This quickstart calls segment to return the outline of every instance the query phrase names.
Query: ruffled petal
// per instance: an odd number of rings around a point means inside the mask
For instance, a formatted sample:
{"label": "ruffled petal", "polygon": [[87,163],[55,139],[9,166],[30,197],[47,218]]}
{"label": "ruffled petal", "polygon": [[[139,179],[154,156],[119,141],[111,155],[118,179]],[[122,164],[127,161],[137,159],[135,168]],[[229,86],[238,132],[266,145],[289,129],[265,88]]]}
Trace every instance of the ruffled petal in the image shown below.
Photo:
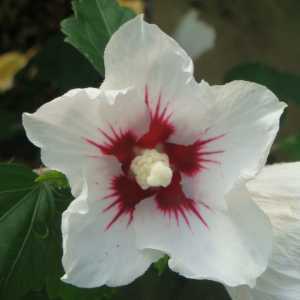
{"label": "ruffled petal", "polygon": [[[219,193],[219,199],[221,199],[223,194],[230,190],[236,179],[240,176],[250,178],[254,176],[258,173],[265,163],[271,146],[278,131],[280,117],[286,105],[278,100],[276,96],[266,88],[258,84],[242,81],[235,81],[222,86],[214,86],[211,88],[215,95],[214,105],[212,109],[206,112],[200,120],[198,127],[195,122],[193,129],[202,133],[199,137],[200,142],[209,140],[201,150],[204,159],[203,170],[191,178],[197,198],[213,198],[209,193]],[[214,188],[208,189],[213,183]]]}
{"label": "ruffled petal", "polygon": [[107,226],[114,217],[116,213],[114,209],[107,209],[109,202],[108,196],[110,189],[111,179],[121,174],[120,166],[116,162],[113,164],[104,159],[91,159],[88,164],[87,171],[87,181],[85,182],[83,191],[79,197],[73,201],[69,208],[63,214],[62,226],[63,240],[63,265],[65,270],[64,281],[80,287],[90,288],[104,285],[113,286],[117,286],[129,284],[146,271],[152,262],[160,258],[161,253],[150,249],[143,251],[137,249],[135,239],[135,235],[133,227],[128,225],[128,218],[124,216],[118,219],[113,225],[108,228]]}
{"label": "ruffled petal", "polygon": [[[279,102],[276,96],[272,92],[262,85],[244,81],[235,81],[225,85],[213,87],[215,93],[217,98],[217,103],[215,109],[215,115],[212,114],[208,116],[211,121],[207,135],[214,135],[224,134],[224,138],[215,141],[220,143],[220,149],[223,145],[224,151],[221,161],[222,167],[224,171],[224,180],[228,183],[229,189],[238,170],[246,175],[251,176],[256,175],[260,169],[264,166],[271,146],[275,138],[279,128],[279,119],[286,105],[285,103]],[[215,144],[207,144],[217,148],[219,146]]]}
{"label": "ruffled petal", "polygon": [[299,292],[300,290],[300,187],[299,183],[300,177],[300,163],[287,163],[283,164],[277,164],[265,167],[259,175],[253,180],[248,183],[248,188],[252,197],[260,208],[268,215],[272,224],[274,235],[274,240],[273,253],[270,265],[273,270],[290,276],[299,279]]}
{"label": "ruffled petal", "polygon": [[[70,181],[73,193],[77,196],[80,192],[82,187],[82,168],[89,157],[95,156],[112,155],[122,160],[123,156],[120,156],[120,148],[125,160],[131,154],[134,141],[134,137],[141,130],[145,131],[146,127],[146,123],[144,117],[146,110],[144,103],[137,101],[135,96],[132,91],[124,91],[117,93],[101,91],[98,89],[89,88],[72,90],[60,97],[44,105],[32,114],[25,113],[23,116],[23,123],[28,137],[34,144],[42,149],[41,154],[43,163],[48,167],[65,173]],[[130,132],[132,127],[136,132]]]}
{"label": "ruffled petal", "polygon": [[[275,201],[277,206],[281,204],[286,207],[290,206],[290,208],[299,207],[300,204],[297,199],[300,199],[300,189],[299,185],[300,171],[300,162],[293,162],[291,163],[283,163],[265,166],[260,173],[252,180],[247,184],[249,190],[252,196],[256,198],[259,204],[264,198],[265,200],[262,204],[262,209],[267,210],[268,202],[270,208],[274,207]],[[287,202],[282,200],[283,198],[291,200]],[[284,213],[279,208],[278,213]],[[269,215],[272,212],[267,211]],[[297,217],[297,213],[293,216]],[[293,212],[290,210],[291,214]]]}
{"label": "ruffled petal", "polygon": [[273,228],[273,249],[271,259],[267,270],[258,278],[256,287],[252,289],[242,286],[237,288],[229,289],[232,299],[237,300],[296,300],[300,299],[300,188],[299,184],[300,176],[300,163],[285,163],[265,167],[259,175],[247,184],[252,197],[260,207],[269,217]]}
{"label": "ruffled petal", "polygon": [[[260,275],[266,268],[271,249],[271,228],[267,219],[250,198],[243,184],[241,184],[227,195],[228,208],[227,212],[207,208],[198,203],[194,203],[194,209],[185,210],[186,218],[178,214],[179,218],[169,218],[162,214],[160,205],[150,199],[137,204],[134,225],[137,236],[137,242],[140,249],[155,249],[166,253],[170,256],[169,267],[173,270],[188,278],[199,279],[210,279],[222,282],[232,286],[243,284],[254,285],[256,277]],[[207,226],[203,224],[195,210],[200,211],[201,215]]]}
{"label": "ruffled petal", "polygon": [[232,299],[233,300],[296,300],[300,299],[299,284],[299,280],[285,275],[286,274],[278,273],[268,268],[257,280],[257,285],[252,289],[247,286],[231,287],[226,287]]}
{"label": "ruffled petal", "polygon": [[119,30],[115,32],[108,43],[104,53],[105,69],[105,80],[102,85],[103,89],[116,90],[132,87],[138,87],[142,89],[153,80],[162,87],[179,83],[183,86],[187,81],[191,79],[193,71],[193,64],[191,59],[176,41],[160,30],[158,26],[143,21],[143,16],[140,15],[121,26]]}

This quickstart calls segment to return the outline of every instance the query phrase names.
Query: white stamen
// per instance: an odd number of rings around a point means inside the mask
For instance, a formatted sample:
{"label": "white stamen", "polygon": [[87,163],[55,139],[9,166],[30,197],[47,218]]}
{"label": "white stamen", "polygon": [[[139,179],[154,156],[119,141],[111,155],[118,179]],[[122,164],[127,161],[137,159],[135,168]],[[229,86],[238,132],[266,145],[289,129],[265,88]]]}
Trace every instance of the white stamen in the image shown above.
{"label": "white stamen", "polygon": [[163,153],[161,153],[154,149],[150,150],[144,150],[141,155],[135,157],[131,164],[130,169],[135,176],[137,182],[141,187],[142,189],[146,189],[150,187],[157,187],[161,186],[166,187],[170,184],[172,177],[173,173],[170,167],[169,163],[169,159],[167,155]]}
{"label": "white stamen", "polygon": [[172,171],[170,167],[160,161],[154,163],[151,169],[150,174],[147,178],[147,182],[149,186],[156,187],[157,187],[161,186],[166,187],[170,184],[172,177]]}

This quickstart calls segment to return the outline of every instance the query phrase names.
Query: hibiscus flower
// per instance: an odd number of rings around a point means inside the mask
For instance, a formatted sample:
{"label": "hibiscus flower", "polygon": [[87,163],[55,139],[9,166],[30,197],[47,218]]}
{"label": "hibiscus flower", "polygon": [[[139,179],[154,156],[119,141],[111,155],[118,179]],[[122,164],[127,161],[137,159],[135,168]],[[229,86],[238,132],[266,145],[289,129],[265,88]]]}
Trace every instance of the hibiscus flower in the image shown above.
{"label": "hibiscus flower", "polygon": [[296,300],[300,299],[300,204],[300,187],[299,183],[300,173],[300,162],[294,163],[277,164],[265,167],[259,175],[248,183],[248,188],[254,201],[260,206],[270,219],[273,227],[273,247],[271,259],[266,270],[258,279],[255,288],[251,289],[246,286],[242,286],[235,288],[230,288],[229,291],[233,300]]}
{"label": "hibiscus flower", "polygon": [[100,88],[75,89],[44,105],[32,114],[25,113],[23,120],[27,135],[34,144],[41,148],[42,161],[48,167],[66,173],[76,199],[64,213],[62,222],[65,281],[81,287],[114,286],[128,284],[146,271],[149,266],[163,255],[169,255],[169,268],[188,278],[217,280],[231,286],[244,284],[255,285],[255,280],[266,268],[271,249],[271,227],[268,220],[252,200],[245,186],[245,182],[257,174],[264,164],[278,129],[280,116],[285,106],[273,93],[264,87],[253,83],[238,81],[221,86],[210,86],[205,82],[197,83],[193,78],[193,62],[179,45],[156,26],[144,22],[142,17],[138,16],[125,24],[113,35],[105,50],[105,79]]}

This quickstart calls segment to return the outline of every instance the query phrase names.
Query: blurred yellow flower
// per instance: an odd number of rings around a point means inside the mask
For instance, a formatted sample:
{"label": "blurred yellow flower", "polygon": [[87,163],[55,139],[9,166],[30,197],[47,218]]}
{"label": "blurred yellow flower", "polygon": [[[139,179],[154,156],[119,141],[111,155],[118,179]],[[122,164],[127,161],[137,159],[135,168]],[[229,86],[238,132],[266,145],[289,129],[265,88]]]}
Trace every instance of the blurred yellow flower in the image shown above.
{"label": "blurred yellow flower", "polygon": [[144,4],[142,0],[118,0],[118,3],[122,6],[123,6],[127,7],[131,9],[138,14],[143,12],[144,10]]}
{"label": "blurred yellow flower", "polygon": [[0,56],[0,93],[9,90],[13,85],[15,75],[23,68],[24,68],[33,55],[36,53],[36,49],[30,49],[24,54],[20,52],[16,51],[13,51],[5,53],[1,55]]}

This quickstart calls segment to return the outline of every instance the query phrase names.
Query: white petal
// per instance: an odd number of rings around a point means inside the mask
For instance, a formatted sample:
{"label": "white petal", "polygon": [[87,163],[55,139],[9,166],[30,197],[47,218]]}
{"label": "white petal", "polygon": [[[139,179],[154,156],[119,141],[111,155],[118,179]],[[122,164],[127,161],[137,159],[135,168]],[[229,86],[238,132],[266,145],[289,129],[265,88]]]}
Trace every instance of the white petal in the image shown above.
{"label": "white petal", "polygon": [[251,294],[251,290],[252,291],[248,286],[242,285],[244,286],[234,287],[226,287],[227,290],[232,300],[262,300],[262,299],[266,300],[270,300],[272,299],[258,298],[253,299],[254,294]]}
{"label": "white petal", "polygon": [[137,101],[135,96],[132,91],[122,91],[118,93],[110,93],[91,88],[72,90],[60,97],[44,105],[32,114],[25,113],[23,116],[23,123],[28,137],[34,144],[43,149],[41,154],[43,163],[49,168],[58,170],[66,174],[71,184],[73,193],[77,195],[80,193],[82,185],[82,169],[88,157],[102,154],[97,148],[86,142],[86,138],[92,140],[98,143],[107,143],[107,141],[99,129],[103,130],[111,134],[110,124],[117,130],[121,129],[124,130],[133,128],[137,130],[145,129],[146,124],[144,118],[146,108],[143,102]]}
{"label": "white petal", "polygon": [[273,227],[274,237],[274,242],[272,259],[270,265],[273,270],[299,279],[299,289],[300,287],[300,187],[299,183],[300,179],[300,163],[287,163],[285,164],[278,164],[265,167],[259,175],[253,180],[248,183],[249,190],[253,198],[260,207],[269,217]]}
{"label": "white petal", "polygon": [[194,59],[196,59],[207,51],[214,47],[215,43],[216,35],[215,29],[200,19],[199,11],[195,9],[190,9],[182,18],[174,34],[175,40],[186,49],[187,53]]}
{"label": "white petal", "polygon": [[260,275],[266,268],[271,249],[271,230],[269,222],[264,215],[250,199],[242,184],[227,195],[229,209],[227,213],[222,211],[205,209],[204,207],[197,206],[208,225],[207,229],[194,214],[189,213],[190,229],[181,219],[178,226],[175,219],[170,220],[158,210],[154,202],[149,199],[138,204],[134,223],[137,236],[138,246],[142,249],[156,249],[166,253],[170,256],[169,267],[175,271],[186,277],[196,279],[210,279],[222,282],[232,286],[243,284],[254,285],[256,277]]}
{"label": "white petal", "polygon": [[257,280],[256,286],[252,290],[249,286],[230,287],[226,287],[232,299],[233,300],[296,300],[300,299],[299,280],[274,271],[269,267]]}
{"label": "white petal", "polygon": [[300,199],[300,190],[299,186],[300,170],[300,162],[291,163],[285,163],[270,165],[266,166],[255,178],[247,184],[250,191],[253,196],[257,196],[260,198],[271,198],[270,205],[273,206],[276,201],[278,206],[281,203],[287,203],[281,200],[282,198],[286,198],[290,199],[289,205],[298,205],[296,199]]}
{"label": "white petal", "polygon": [[[286,106],[283,102],[279,102],[276,96],[269,90],[263,86],[257,84],[244,81],[235,81],[222,86],[218,86],[214,87],[217,98],[217,104],[215,108],[215,115],[208,116],[213,119],[210,125],[213,131],[208,130],[206,134],[221,133],[225,134],[224,139],[219,139],[220,147],[224,146],[224,153],[221,160],[222,169],[224,170],[224,179],[230,186],[237,171],[249,176],[256,175],[260,169],[264,166],[271,146],[278,131],[279,125],[279,119],[283,111]],[[218,147],[216,144],[211,146]]]}
{"label": "white petal", "polygon": [[[250,289],[246,287],[240,287],[229,290],[234,300],[296,300],[300,299],[300,188],[299,184],[300,176],[300,163],[285,163],[265,167],[259,175],[247,184],[253,198],[269,217],[273,227],[273,249],[271,259],[267,270],[258,279],[255,289]],[[241,292],[248,294],[248,298],[243,298]]]}
{"label": "white petal", "polygon": [[146,271],[152,262],[157,260],[161,256],[161,252],[150,250],[141,251],[136,248],[135,235],[132,225],[128,226],[128,218],[120,218],[110,229],[105,228],[114,216],[114,211],[109,211],[103,212],[103,208],[107,207],[107,202],[102,199],[110,193],[109,188],[112,177],[121,173],[118,164],[111,164],[104,160],[98,159],[89,162],[88,169],[87,184],[85,184],[82,194],[77,198],[63,214],[62,224],[63,240],[63,265],[66,273],[63,278],[63,280],[76,286],[88,288],[101,286],[105,284],[109,286],[117,286],[129,284]]}
{"label": "white petal", "polygon": [[193,68],[193,64],[191,60],[185,52],[173,39],[163,32],[155,25],[143,21],[143,16],[140,15],[124,24],[111,38],[105,50],[104,56],[105,66],[105,80],[102,86],[108,89],[122,89],[130,87],[139,87],[143,89],[149,81],[154,80],[163,87],[167,85],[172,85],[179,81],[183,81],[179,84],[184,85],[185,81],[192,77]]}
{"label": "white petal", "polygon": [[[202,124],[198,125],[198,132],[204,130],[200,138],[205,139],[222,136],[207,144],[204,151],[224,151],[218,154],[213,154],[206,158],[214,160],[218,163],[209,163],[205,165],[210,172],[205,171],[201,172],[193,179],[193,184],[199,191],[195,191],[199,198],[212,198],[202,190],[214,184],[213,193],[219,192],[220,196],[230,190],[236,179],[241,176],[251,178],[262,168],[266,161],[271,146],[278,131],[280,117],[286,105],[278,100],[274,94],[266,88],[258,84],[242,81],[235,81],[223,86],[216,86],[212,87],[215,97],[213,108],[200,118]],[[196,121],[192,128],[197,128]]]}

